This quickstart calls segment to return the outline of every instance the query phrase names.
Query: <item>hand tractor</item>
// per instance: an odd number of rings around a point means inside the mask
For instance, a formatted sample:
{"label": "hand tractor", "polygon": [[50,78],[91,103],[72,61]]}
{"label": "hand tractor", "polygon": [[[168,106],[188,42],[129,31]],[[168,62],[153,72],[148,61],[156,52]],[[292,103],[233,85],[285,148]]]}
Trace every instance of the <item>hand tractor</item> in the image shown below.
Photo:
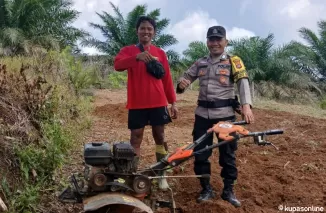
{"label": "hand tractor", "polygon": [[[220,122],[216,124],[211,128],[201,137],[192,143],[178,148],[159,162],[157,162],[143,169],[137,169],[138,165],[133,147],[127,142],[116,142],[112,143],[102,142],[94,142],[85,144],[84,153],[85,168],[83,175],[71,175],[71,186],[67,187],[59,196],[59,200],[63,202],[69,202],[82,203],[85,212],[125,213],[140,212],[153,213],[159,208],[168,208],[172,213],[182,212],[181,208],[177,208],[173,196],[173,192],[170,187],[170,197],[168,201],[160,200],[155,197],[152,189],[154,179],[162,178],[159,171],[167,170],[177,166],[195,156],[233,141],[245,137],[253,137],[256,145],[271,145],[278,149],[270,142],[266,141],[266,136],[269,135],[283,134],[283,130],[278,129],[259,132],[251,132],[244,128],[245,121],[237,122]],[[223,141],[204,148],[194,152],[194,148],[204,141],[209,135],[215,133]],[[209,175],[190,175],[185,176],[164,176],[165,178],[196,177],[209,177]]]}

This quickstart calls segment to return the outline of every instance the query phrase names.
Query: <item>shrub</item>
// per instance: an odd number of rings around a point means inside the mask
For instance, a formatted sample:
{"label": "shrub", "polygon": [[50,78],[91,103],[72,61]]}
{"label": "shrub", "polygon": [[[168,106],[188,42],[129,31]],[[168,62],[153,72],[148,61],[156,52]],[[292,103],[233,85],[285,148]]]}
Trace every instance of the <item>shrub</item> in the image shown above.
{"label": "shrub", "polygon": [[52,52],[47,54],[28,58],[19,57],[0,59],[0,68],[0,152],[9,164],[0,163],[0,179],[1,183],[0,193],[9,207],[11,212],[35,212],[39,202],[42,188],[51,188],[55,171],[64,164],[70,151],[80,143],[82,135],[80,133],[90,126],[88,115],[90,109],[90,99],[80,95],[80,89],[92,86],[93,80],[92,71],[83,72],[83,67],[65,52],[60,53]]}

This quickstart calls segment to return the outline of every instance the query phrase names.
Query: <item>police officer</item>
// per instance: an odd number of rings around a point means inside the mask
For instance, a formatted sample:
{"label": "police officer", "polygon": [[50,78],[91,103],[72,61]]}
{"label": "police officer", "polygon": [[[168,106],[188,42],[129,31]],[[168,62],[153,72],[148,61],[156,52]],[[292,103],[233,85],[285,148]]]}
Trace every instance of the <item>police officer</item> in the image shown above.
{"label": "police officer", "polygon": [[[177,86],[177,93],[183,93],[189,86],[193,82],[198,78],[199,80],[200,89],[197,104],[198,105],[195,111],[195,120],[193,132],[193,139],[194,141],[206,133],[207,130],[220,121],[235,121],[235,115],[236,105],[241,103],[241,110],[242,116],[249,124],[255,120],[251,108],[252,104],[248,78],[246,70],[242,60],[237,56],[232,56],[224,51],[228,43],[226,36],[226,31],[224,27],[220,26],[211,26],[207,32],[207,44],[210,54],[197,60],[183,75],[179,80]],[[237,173],[235,153],[237,149],[237,141],[234,141],[219,147],[219,163],[222,168],[220,176],[223,178],[224,186],[221,198],[229,202],[236,207],[240,207],[240,203],[234,194],[233,189],[234,182],[237,178]],[[211,173],[209,158],[212,153],[212,149],[200,155],[195,157],[194,168],[195,175],[207,174]],[[196,202],[205,201],[215,197],[215,195],[210,184],[210,179],[199,178],[202,190]],[[213,144],[213,135],[212,135],[195,148],[195,151],[206,147]],[[240,99],[240,103],[235,100],[235,83],[239,91]]]}

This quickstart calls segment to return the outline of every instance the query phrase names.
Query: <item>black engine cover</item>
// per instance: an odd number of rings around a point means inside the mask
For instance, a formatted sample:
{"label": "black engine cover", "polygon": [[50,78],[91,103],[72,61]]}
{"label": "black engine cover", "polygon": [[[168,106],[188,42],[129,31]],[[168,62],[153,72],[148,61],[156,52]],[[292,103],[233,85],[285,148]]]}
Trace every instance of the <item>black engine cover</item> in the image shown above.
{"label": "black engine cover", "polygon": [[113,156],[112,157],[112,152],[110,144],[106,142],[92,142],[94,143],[89,143],[85,144],[84,151],[84,158],[85,162],[87,165],[96,166],[106,166],[110,163]]}
{"label": "black engine cover", "polygon": [[136,155],[134,149],[131,145],[130,143],[126,142],[115,142],[113,145],[113,150],[114,158],[117,160],[125,160],[132,161]]}

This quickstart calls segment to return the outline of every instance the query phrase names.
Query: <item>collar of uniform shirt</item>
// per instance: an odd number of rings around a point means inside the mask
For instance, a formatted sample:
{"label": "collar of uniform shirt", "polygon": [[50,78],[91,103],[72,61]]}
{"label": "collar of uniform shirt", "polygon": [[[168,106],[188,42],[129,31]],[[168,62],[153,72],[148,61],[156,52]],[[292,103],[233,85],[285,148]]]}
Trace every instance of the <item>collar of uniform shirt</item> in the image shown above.
{"label": "collar of uniform shirt", "polygon": [[227,59],[227,53],[225,52],[223,52],[220,56],[212,58],[210,54],[207,59],[208,62],[213,64],[221,61],[222,58],[223,60]]}

